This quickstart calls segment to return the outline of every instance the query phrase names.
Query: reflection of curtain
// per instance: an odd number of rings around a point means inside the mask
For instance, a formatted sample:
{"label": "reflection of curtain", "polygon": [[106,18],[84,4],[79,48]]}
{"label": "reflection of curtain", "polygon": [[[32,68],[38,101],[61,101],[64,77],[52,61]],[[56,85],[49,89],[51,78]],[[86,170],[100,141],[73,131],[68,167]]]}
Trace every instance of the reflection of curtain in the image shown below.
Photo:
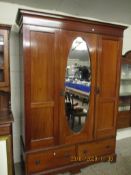
{"label": "reflection of curtain", "polygon": [[7,159],[7,153],[6,146],[6,142],[7,141],[3,140],[1,141],[0,142],[0,175],[8,175]]}

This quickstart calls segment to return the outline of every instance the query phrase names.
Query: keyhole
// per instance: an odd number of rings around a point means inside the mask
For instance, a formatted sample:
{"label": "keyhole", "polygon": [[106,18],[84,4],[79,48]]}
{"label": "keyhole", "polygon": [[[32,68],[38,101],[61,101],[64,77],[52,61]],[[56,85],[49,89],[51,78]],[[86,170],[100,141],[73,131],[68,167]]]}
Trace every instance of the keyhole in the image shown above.
{"label": "keyhole", "polygon": [[36,160],[35,163],[37,165],[41,164],[40,163],[40,160]]}

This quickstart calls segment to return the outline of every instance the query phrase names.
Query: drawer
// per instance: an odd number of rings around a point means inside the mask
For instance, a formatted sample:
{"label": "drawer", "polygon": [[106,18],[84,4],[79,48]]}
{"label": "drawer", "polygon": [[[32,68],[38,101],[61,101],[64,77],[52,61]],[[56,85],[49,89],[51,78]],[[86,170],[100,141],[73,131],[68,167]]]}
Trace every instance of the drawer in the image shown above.
{"label": "drawer", "polygon": [[86,156],[98,156],[107,155],[111,153],[114,153],[115,151],[115,139],[109,139],[107,140],[101,141],[97,141],[92,143],[82,144],[78,146],[78,155],[79,157]]}
{"label": "drawer", "polygon": [[70,147],[55,149],[41,152],[33,153],[27,155],[27,169],[28,173],[38,172],[46,170],[46,169],[55,168],[59,166],[66,165],[66,164],[70,164],[71,162],[71,157],[76,155],[76,151],[75,146],[70,146]]}

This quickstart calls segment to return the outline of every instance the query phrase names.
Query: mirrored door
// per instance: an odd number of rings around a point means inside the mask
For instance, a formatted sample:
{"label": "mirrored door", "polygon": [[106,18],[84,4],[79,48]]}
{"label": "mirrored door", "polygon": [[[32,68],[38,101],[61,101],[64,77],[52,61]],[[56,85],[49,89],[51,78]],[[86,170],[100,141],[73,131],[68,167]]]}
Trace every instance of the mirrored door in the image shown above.
{"label": "mirrored door", "polygon": [[[93,136],[92,137],[93,133],[94,101],[95,77],[96,73],[96,41],[97,39],[95,35],[91,34],[87,34],[79,32],[61,31],[60,43],[59,47],[60,51],[60,97],[59,107],[60,127],[61,132],[60,133],[60,138],[62,143],[76,143],[81,140],[91,140]],[[64,138],[63,136],[64,133]]]}
{"label": "mirrored door", "polygon": [[67,60],[66,72],[65,79],[65,108],[66,118],[68,122],[68,124],[71,130],[75,132],[80,132],[80,130],[84,127],[86,120],[88,117],[89,106],[90,102],[91,82],[91,66],[89,49],[86,43],[82,37],[78,37],[76,38],[75,38],[71,46],[69,54]]}

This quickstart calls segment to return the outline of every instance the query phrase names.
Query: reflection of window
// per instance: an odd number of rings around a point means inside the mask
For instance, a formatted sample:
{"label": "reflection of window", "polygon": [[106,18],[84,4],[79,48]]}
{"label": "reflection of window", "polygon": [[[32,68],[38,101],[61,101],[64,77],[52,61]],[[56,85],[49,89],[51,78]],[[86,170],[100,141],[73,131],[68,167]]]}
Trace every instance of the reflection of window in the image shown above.
{"label": "reflection of window", "polygon": [[81,37],[77,37],[77,38],[73,43],[72,48],[72,52],[74,50],[78,50],[82,51],[87,50],[87,48],[86,44],[82,39]]}

